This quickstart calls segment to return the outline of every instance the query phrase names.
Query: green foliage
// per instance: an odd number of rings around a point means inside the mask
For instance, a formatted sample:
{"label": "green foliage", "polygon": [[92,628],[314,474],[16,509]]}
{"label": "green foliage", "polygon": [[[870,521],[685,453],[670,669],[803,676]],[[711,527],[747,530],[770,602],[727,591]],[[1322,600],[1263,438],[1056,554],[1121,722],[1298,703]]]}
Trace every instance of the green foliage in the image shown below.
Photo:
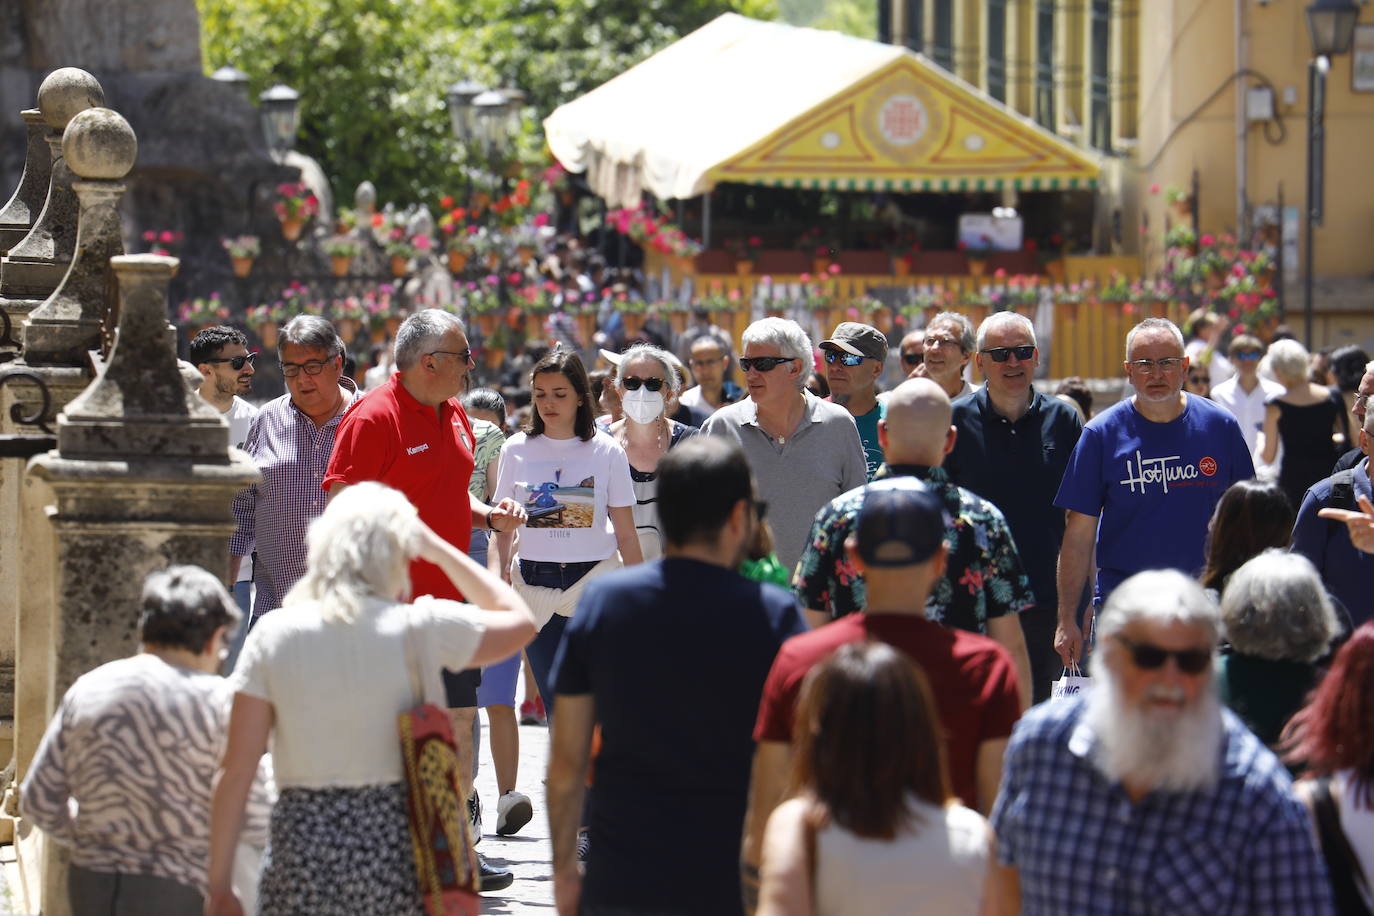
{"label": "green foliage", "polygon": [[297,148],[320,161],[340,200],[349,201],[357,184],[366,179],[376,183],[380,201],[423,202],[433,206],[441,195],[458,193],[464,182],[464,151],[452,138],[445,106],[445,88],[464,75],[487,85],[517,85],[526,91],[533,113],[516,145],[516,156],[527,164],[544,160],[537,122],[559,105],[592,89],[722,13],[732,11],[768,20],[775,16],[774,0],[198,0],[202,23],[203,56],[207,71],[229,63],[248,73],[254,96],[279,80],[301,92],[301,131]]}

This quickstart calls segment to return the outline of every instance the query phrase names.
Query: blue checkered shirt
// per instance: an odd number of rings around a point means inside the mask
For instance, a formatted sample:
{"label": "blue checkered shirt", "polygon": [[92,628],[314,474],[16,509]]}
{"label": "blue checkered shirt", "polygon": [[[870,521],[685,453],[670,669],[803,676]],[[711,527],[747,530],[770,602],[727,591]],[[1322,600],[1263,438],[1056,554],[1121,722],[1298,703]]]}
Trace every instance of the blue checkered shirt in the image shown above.
{"label": "blue checkered shirt", "polygon": [[1210,916],[1233,914],[1334,914],[1329,883],[1304,806],[1293,795],[1289,776],[1277,759],[1227,710],[1224,715],[1224,759],[1215,789],[1183,793],[1153,793],[1133,805],[1120,785],[1107,782],[1090,759],[1096,737],[1082,720],[1084,698],[1046,702],[1027,713],[1015,728],[1006,753],[1001,790],[992,814],[1000,862],[1018,868],[1024,916],[1040,914],[1204,914]]}

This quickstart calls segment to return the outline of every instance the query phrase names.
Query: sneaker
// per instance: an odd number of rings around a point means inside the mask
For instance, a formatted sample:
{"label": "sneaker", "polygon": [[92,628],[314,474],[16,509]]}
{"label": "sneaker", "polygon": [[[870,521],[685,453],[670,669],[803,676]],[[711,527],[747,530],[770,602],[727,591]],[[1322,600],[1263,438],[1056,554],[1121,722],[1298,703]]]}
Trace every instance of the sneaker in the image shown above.
{"label": "sneaker", "polygon": [[521,703],[520,710],[520,725],[535,725],[539,724],[539,720],[536,714],[536,707],[534,702],[528,700]]}
{"label": "sneaker", "polygon": [[512,790],[502,795],[498,800],[498,818],[496,826],[496,833],[501,836],[508,836],[514,834],[532,819],[532,806],[530,800],[525,794]]}
{"label": "sneaker", "polygon": [[472,826],[473,840],[474,845],[480,842],[483,834],[482,823],[482,812],[479,794],[475,790],[468,800],[468,809],[469,819]]}
{"label": "sneaker", "polygon": [[587,828],[580,828],[577,837],[576,855],[578,863],[586,863],[589,853],[589,832]]}
{"label": "sneaker", "polygon": [[548,722],[545,706],[541,695],[534,700],[535,708],[535,725],[547,726]]}
{"label": "sneaker", "polygon": [[479,869],[479,891],[484,892],[502,890],[509,887],[514,881],[514,874],[508,869],[498,868],[490,864],[481,854],[477,854]]}

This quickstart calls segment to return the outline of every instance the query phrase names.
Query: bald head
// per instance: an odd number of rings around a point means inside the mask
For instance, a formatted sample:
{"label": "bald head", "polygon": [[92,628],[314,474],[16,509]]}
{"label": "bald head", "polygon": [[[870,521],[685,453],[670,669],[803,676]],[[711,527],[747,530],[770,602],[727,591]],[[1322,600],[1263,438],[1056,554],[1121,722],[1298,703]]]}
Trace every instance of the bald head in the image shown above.
{"label": "bald head", "polygon": [[888,401],[883,426],[886,441],[882,443],[888,464],[919,464],[933,466],[940,465],[950,446],[952,408],[950,399],[941,386],[930,378],[908,379],[893,390]]}

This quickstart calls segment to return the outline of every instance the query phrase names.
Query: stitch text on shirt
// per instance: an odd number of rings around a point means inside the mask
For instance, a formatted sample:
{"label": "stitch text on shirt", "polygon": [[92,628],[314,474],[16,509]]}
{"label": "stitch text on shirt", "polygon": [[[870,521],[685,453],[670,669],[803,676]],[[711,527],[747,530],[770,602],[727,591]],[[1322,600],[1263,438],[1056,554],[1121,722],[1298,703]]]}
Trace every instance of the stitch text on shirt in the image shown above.
{"label": "stitch text on shirt", "polygon": [[409,455],[413,455],[428,450],[429,446],[427,443],[418,446],[407,448],[406,450]]}

